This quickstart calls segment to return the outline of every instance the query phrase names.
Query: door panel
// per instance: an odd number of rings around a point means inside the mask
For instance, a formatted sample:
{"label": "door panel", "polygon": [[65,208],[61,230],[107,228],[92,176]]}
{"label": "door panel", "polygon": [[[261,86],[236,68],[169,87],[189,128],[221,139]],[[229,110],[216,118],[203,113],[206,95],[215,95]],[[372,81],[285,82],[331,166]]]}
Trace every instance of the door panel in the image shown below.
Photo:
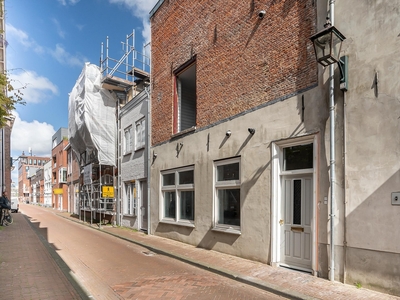
{"label": "door panel", "polygon": [[281,237],[282,241],[281,256],[281,263],[293,268],[306,269],[311,269],[312,251],[312,232],[311,228],[312,220],[312,177],[308,176],[302,176],[298,177],[283,177],[283,187],[281,219]]}
{"label": "door panel", "polygon": [[140,189],[141,195],[140,200],[141,198],[140,209],[140,229],[144,231],[147,231],[148,225],[148,212],[147,214],[148,206],[147,186],[147,182],[143,181],[139,183],[141,184]]}

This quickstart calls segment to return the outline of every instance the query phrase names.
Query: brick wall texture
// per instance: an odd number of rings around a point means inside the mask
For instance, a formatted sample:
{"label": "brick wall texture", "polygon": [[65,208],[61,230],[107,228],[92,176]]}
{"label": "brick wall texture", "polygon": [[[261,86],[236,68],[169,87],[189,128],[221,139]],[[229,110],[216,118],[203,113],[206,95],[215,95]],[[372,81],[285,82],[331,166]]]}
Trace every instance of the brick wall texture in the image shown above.
{"label": "brick wall texture", "polygon": [[[197,74],[197,128],[201,128],[254,108],[272,100],[280,98],[311,86],[317,82],[317,66],[312,45],[308,37],[315,33],[316,21],[316,8],[313,0],[275,0],[267,1],[249,0],[245,1],[229,0],[165,0],[151,18],[152,48],[152,146],[168,140],[173,133],[174,89],[174,71],[196,55]],[[257,18],[259,10],[265,10],[267,15],[262,19]]]}

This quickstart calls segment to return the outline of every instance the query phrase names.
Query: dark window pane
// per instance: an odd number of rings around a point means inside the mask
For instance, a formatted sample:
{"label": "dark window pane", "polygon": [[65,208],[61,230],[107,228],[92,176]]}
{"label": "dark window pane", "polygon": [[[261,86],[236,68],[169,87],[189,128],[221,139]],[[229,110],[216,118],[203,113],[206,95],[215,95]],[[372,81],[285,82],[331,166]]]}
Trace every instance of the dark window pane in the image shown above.
{"label": "dark window pane", "polygon": [[175,192],[165,192],[164,195],[164,216],[167,218],[175,218],[175,217],[176,197]]}
{"label": "dark window pane", "polygon": [[193,184],[194,180],[194,174],[193,170],[191,170],[189,171],[179,172],[179,184]]}
{"label": "dark window pane", "polygon": [[180,219],[190,220],[194,220],[194,191],[182,191],[180,194],[180,205],[181,210]]}
{"label": "dark window pane", "polygon": [[287,170],[306,169],[313,168],[313,144],[309,144],[307,145],[303,145],[284,148],[284,170],[289,171]]}
{"label": "dark window pane", "polygon": [[167,174],[163,175],[163,186],[175,185],[175,173],[169,173],[171,174]]}
{"label": "dark window pane", "polygon": [[293,192],[293,224],[300,225],[301,225],[301,180],[294,180],[293,185],[294,183]]}
{"label": "dark window pane", "polygon": [[217,167],[217,181],[237,180],[239,180],[239,163],[234,163],[232,164],[222,165]]}
{"label": "dark window pane", "polygon": [[220,224],[233,225],[240,226],[240,189],[218,189],[219,212],[217,223]]}

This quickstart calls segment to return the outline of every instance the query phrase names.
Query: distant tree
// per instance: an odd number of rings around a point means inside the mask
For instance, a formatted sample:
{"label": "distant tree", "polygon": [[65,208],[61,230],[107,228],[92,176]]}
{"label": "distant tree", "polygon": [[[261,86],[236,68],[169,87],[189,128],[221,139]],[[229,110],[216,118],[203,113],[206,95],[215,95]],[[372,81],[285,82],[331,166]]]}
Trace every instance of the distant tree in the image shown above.
{"label": "distant tree", "polygon": [[27,86],[23,86],[15,89],[13,85],[12,86],[12,81],[7,74],[0,74],[0,128],[6,124],[8,119],[12,116],[12,111],[16,109],[16,104],[20,104],[24,105],[27,103],[23,99],[23,95],[22,91]]}

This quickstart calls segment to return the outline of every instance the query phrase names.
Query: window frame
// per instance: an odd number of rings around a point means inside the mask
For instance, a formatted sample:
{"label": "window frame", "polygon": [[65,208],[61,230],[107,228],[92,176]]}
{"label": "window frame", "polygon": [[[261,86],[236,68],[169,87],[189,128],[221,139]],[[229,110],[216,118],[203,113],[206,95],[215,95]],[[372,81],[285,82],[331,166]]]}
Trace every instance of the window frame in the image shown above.
{"label": "window frame", "polygon": [[[173,133],[176,134],[183,132],[189,131],[196,128],[197,120],[197,69],[196,54],[195,56],[175,70],[173,75],[174,85],[174,120]],[[194,68],[194,109],[193,116],[194,120],[189,121],[194,121],[192,126],[188,127],[182,129],[182,125],[183,119],[182,120],[183,112],[183,102],[186,110],[189,106],[190,101],[186,97],[182,100],[182,82],[180,78],[187,72],[185,78],[192,68]],[[185,117],[185,122],[188,122],[190,118]],[[188,83],[183,86],[188,86]],[[186,87],[183,89],[187,91]]]}
{"label": "window frame", "polygon": [[67,183],[67,168],[63,167],[62,167],[60,169],[59,167],[58,174],[58,183]]}
{"label": "window frame", "polygon": [[136,217],[137,215],[137,203],[138,201],[137,196],[137,192],[136,181],[131,181],[129,182],[124,182],[124,186],[123,205],[123,215],[126,216]]}
{"label": "window frame", "polygon": [[[145,148],[146,140],[145,117],[142,118],[135,122],[135,151]],[[139,142],[138,133],[139,133],[137,129],[139,125],[140,127],[141,138],[142,140],[143,141]]]}
{"label": "window frame", "polygon": [[[124,130],[123,141],[123,155],[127,155],[132,153],[132,125],[128,125]],[[128,145],[127,138],[127,132],[129,135],[129,143]],[[129,149],[128,147],[129,145]]]}
{"label": "window frame", "polygon": [[[220,204],[218,192],[222,190],[239,190],[239,194],[240,198],[242,193],[241,184],[241,156],[232,158],[215,161],[214,160],[213,180],[214,185],[213,216],[213,231],[218,231],[241,235],[242,217],[242,206],[243,200],[239,198],[239,225],[236,225],[219,223],[220,208]],[[228,180],[224,180],[218,181],[218,167],[226,165],[236,164],[237,162],[239,165],[239,174],[238,179]]]}
{"label": "window frame", "polygon": [[[160,171],[160,199],[161,197],[160,206],[160,222],[191,227],[195,227],[195,198],[195,170],[194,166],[188,166],[184,167],[171,170]],[[193,217],[192,219],[186,218],[182,218],[181,213],[181,207],[183,199],[181,197],[181,192],[193,192],[192,207],[192,213]],[[168,217],[165,216],[165,192],[175,192],[175,209],[174,218]],[[193,183],[179,184],[179,174],[188,171],[193,171]],[[169,174],[174,174],[174,184],[168,185],[163,184],[164,175],[168,175]]]}

